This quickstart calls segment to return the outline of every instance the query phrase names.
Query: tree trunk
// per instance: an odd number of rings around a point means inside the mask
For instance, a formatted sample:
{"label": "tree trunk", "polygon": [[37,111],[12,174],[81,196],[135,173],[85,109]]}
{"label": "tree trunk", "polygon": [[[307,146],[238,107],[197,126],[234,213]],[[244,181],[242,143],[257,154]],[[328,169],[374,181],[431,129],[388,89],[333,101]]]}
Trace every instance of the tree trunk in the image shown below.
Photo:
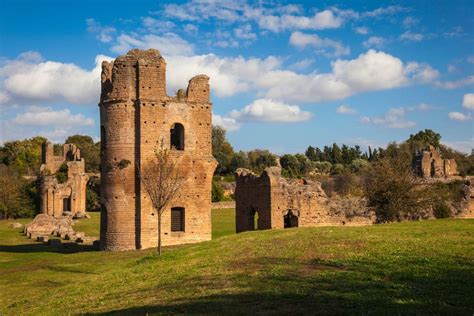
{"label": "tree trunk", "polygon": [[161,255],[161,223],[162,215],[160,210],[158,213],[158,245],[157,252],[158,250],[158,255]]}

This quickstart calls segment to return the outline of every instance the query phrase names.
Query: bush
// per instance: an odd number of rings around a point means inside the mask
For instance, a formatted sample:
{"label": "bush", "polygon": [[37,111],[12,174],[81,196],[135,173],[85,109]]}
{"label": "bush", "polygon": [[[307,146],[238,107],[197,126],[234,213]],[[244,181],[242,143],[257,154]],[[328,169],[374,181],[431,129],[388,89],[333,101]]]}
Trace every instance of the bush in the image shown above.
{"label": "bush", "polygon": [[444,218],[448,218],[452,217],[452,213],[450,208],[444,201],[433,206],[433,215],[438,219]]}
{"label": "bush", "polygon": [[334,184],[333,188],[335,192],[342,196],[360,194],[361,190],[360,180],[357,176],[346,171],[341,174],[334,177]]}
{"label": "bush", "polygon": [[63,163],[55,175],[55,176],[59,183],[65,183],[68,179],[68,167],[66,163]]}
{"label": "bush", "polygon": [[420,185],[420,179],[416,178],[412,173],[410,164],[405,157],[394,154],[373,162],[364,174],[363,179],[363,190],[368,202],[368,206],[374,208],[378,222],[384,222],[399,221],[403,219],[416,219],[420,218],[423,207],[427,206],[425,192]]}
{"label": "bush", "polygon": [[223,200],[224,195],[224,191],[222,187],[218,181],[213,179],[212,184],[212,202],[218,202]]}

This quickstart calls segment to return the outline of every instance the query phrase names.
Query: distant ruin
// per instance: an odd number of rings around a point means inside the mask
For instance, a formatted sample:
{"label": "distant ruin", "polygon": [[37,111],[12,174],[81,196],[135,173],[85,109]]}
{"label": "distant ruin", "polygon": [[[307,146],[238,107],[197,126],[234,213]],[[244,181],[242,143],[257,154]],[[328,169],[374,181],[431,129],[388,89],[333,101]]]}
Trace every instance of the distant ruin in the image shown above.
{"label": "distant ruin", "polygon": [[424,178],[447,178],[453,176],[459,175],[457,168],[457,162],[453,159],[442,159],[438,150],[434,146],[430,145],[426,150],[419,150],[415,153],[414,166],[414,170],[417,175]]}
{"label": "distant ruin", "polygon": [[145,190],[140,181],[140,176],[145,165],[155,158],[155,150],[161,146],[170,151],[186,180],[183,184],[176,200],[163,214],[162,231],[162,245],[171,245],[211,240],[211,193],[212,177],[217,164],[212,154],[211,134],[212,106],[210,102],[209,78],[205,75],[198,75],[191,79],[186,90],[179,90],[176,96],[167,96],[166,91],[166,62],[157,49],[150,49],[145,51],[134,49],[110,62],[103,62],[101,79],[102,87],[100,103],[101,145],[101,250],[123,250],[156,247],[158,238],[158,217]]}
{"label": "distant ruin", "polygon": [[269,167],[259,176],[246,169],[238,169],[235,174],[236,184],[235,196],[236,204],[236,232],[267,229],[276,229],[296,227],[307,227],[337,225],[366,225],[374,223],[375,217],[362,206],[363,211],[359,213],[352,212],[350,205],[346,204],[347,209],[343,210],[338,207],[334,207],[334,202],[329,199],[319,183],[307,180],[301,180],[297,179],[291,180],[281,177],[281,167]]}
{"label": "distant ruin", "polygon": [[[42,164],[40,168],[41,177],[40,182],[40,193],[41,199],[40,208],[40,212],[54,217],[59,217],[65,214],[74,215],[86,212],[86,187],[89,176],[85,173],[85,163],[83,158],[81,158],[80,151],[75,144],[64,144],[62,147],[62,155],[55,156],[52,142],[45,142],[42,147]],[[58,173],[63,173],[64,180],[58,177]]]}

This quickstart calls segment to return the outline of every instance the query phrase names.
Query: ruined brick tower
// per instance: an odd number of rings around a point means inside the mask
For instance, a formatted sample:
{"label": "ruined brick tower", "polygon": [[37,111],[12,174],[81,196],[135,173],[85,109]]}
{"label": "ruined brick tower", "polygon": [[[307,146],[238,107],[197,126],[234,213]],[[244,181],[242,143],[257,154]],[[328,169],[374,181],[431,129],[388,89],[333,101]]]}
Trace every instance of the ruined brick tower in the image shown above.
{"label": "ruined brick tower", "polygon": [[185,179],[177,198],[170,207],[164,211],[162,219],[162,244],[169,245],[197,242],[211,239],[211,193],[212,177],[217,164],[212,155],[211,135],[212,131],[212,105],[209,100],[210,90],[208,76],[198,75],[190,80],[186,91],[180,89],[174,98],[166,95],[166,63],[159,51],[152,49],[144,51],[135,49],[111,62],[103,62],[101,79],[102,85],[100,104],[101,138],[101,248],[105,250],[123,250],[157,247],[157,215],[152,207],[148,196],[139,179],[144,165],[152,159],[156,159],[154,152],[162,144],[170,150]]}

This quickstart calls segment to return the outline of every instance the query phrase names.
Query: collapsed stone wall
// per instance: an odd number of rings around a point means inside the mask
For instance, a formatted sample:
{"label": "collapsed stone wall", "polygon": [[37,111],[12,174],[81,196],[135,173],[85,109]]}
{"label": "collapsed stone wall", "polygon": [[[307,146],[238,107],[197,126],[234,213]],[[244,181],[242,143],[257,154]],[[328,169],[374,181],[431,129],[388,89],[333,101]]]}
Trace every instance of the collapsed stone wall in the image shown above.
{"label": "collapsed stone wall", "polygon": [[416,174],[424,178],[447,178],[453,176],[459,175],[457,168],[457,162],[453,159],[443,159],[438,150],[434,146],[430,145],[427,150],[421,150],[416,152],[414,162],[414,169]]}
{"label": "collapsed stone wall", "polygon": [[277,229],[293,227],[307,227],[333,225],[365,225],[374,223],[375,219],[374,213],[366,210],[364,202],[352,201],[350,205],[344,202],[329,199],[319,183],[307,180],[289,180],[281,177],[281,167],[269,167],[259,176],[246,169],[238,169],[235,174],[236,182],[235,196],[236,204],[236,228],[237,232],[259,229]]}
{"label": "collapsed stone wall", "polygon": [[[40,213],[46,214],[56,217],[61,217],[64,213],[73,215],[86,212],[86,187],[89,176],[85,173],[85,161],[80,155],[80,150],[73,144],[64,144],[62,155],[55,156],[53,150],[53,144],[49,142],[44,142],[42,149],[42,164],[40,168],[40,195],[41,199],[40,208]],[[61,184],[55,175],[64,163],[67,167],[67,181]]]}
{"label": "collapsed stone wall", "polygon": [[[175,201],[164,211],[162,221],[162,245],[170,245],[211,240],[211,181],[217,163],[212,155],[211,133],[212,129],[212,106],[210,99],[209,76],[199,75],[191,79],[186,90],[180,89],[176,96],[166,96],[166,62],[157,49],[150,49],[145,51],[134,49],[110,62],[103,62],[101,79],[102,83],[102,91],[100,101],[101,143],[101,248],[107,250],[123,250],[156,247],[158,238],[157,225],[158,217],[144,188],[140,182],[140,176],[147,163],[155,159],[155,150],[161,146],[169,150],[179,167],[179,171],[186,179]],[[183,228],[179,231],[171,231],[171,209],[176,207],[183,210]],[[122,161],[128,162],[127,167],[118,167]]]}

